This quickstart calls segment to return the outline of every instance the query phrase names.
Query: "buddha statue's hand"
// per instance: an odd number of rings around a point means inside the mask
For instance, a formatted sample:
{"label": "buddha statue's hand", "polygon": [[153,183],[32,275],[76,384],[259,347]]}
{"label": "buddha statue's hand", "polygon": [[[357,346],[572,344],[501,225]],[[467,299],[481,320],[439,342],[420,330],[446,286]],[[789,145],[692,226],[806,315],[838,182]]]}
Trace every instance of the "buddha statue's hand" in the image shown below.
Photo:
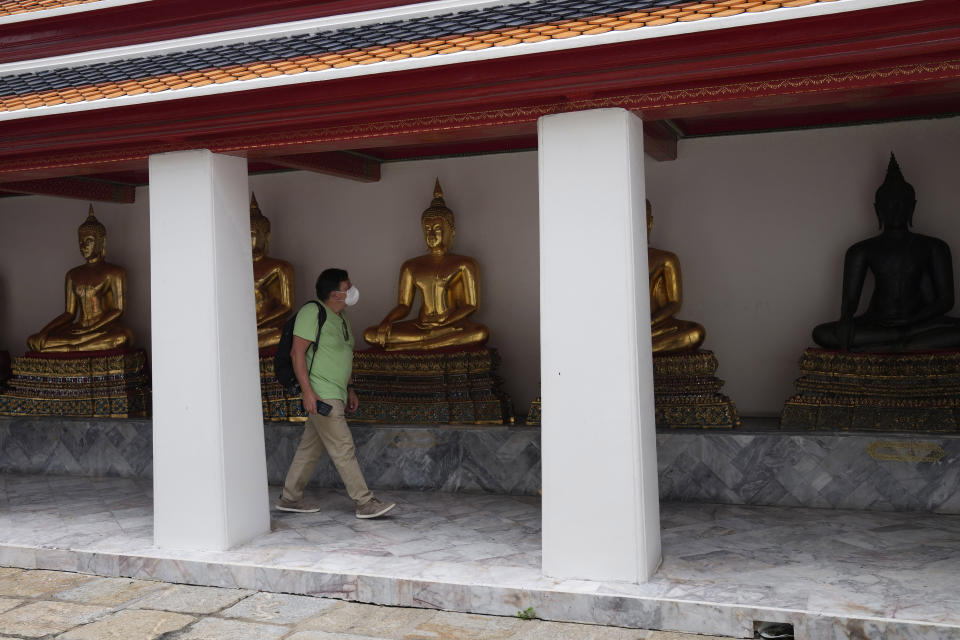
{"label": "buddha statue's hand", "polygon": [[435,312],[426,313],[418,319],[417,324],[418,328],[425,330],[428,330],[448,325],[449,323],[449,319]]}
{"label": "buddha statue's hand", "polygon": [[388,322],[383,322],[378,326],[377,333],[377,337],[376,341],[378,345],[385,347],[389,339],[392,326],[392,323]]}
{"label": "buddha statue's hand", "polygon": [[837,324],[837,336],[843,350],[848,350],[853,343],[855,332],[855,324],[852,318],[842,319]]}

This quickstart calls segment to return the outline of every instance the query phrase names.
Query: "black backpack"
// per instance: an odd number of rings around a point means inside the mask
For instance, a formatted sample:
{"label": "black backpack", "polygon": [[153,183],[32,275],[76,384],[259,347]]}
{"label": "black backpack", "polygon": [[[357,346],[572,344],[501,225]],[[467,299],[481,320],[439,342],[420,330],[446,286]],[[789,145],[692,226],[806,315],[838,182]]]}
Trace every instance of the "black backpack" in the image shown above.
{"label": "black backpack", "polygon": [[[293,314],[284,325],[274,358],[274,374],[278,381],[286,390],[289,396],[299,395],[301,391],[299,383],[294,372],[292,360],[290,353],[292,349],[294,330],[297,314]],[[326,311],[322,304],[316,301],[311,301],[303,305],[301,309],[312,303],[318,307],[318,326],[316,338],[313,342],[314,346],[318,343],[321,331],[326,319]],[[316,345],[308,370],[308,377],[316,355]]]}

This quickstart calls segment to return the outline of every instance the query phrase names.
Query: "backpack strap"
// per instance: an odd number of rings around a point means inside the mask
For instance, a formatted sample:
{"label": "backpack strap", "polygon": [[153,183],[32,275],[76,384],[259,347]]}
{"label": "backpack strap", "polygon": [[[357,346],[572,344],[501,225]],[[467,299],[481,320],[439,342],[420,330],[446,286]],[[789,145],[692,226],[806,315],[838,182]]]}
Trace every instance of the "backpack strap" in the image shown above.
{"label": "backpack strap", "polygon": [[310,366],[308,368],[308,378],[312,373],[312,369],[315,358],[321,332],[321,331],[326,319],[326,311],[323,305],[319,302],[315,300],[312,300],[306,304],[312,303],[316,305],[318,310],[318,326],[315,340],[314,341],[314,353],[311,358]]}

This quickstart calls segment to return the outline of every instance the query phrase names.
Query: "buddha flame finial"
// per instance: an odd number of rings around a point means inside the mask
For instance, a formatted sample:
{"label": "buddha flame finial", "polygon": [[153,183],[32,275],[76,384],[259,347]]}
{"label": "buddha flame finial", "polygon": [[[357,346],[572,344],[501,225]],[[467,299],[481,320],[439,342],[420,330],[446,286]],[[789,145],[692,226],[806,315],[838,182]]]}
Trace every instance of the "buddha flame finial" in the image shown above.
{"label": "buddha flame finial", "polygon": [[251,228],[266,233],[270,233],[270,223],[268,218],[262,215],[255,195],[252,191],[250,205],[250,218]]}
{"label": "buddha flame finial", "polygon": [[887,171],[884,182],[886,184],[906,183],[905,179],[893,152],[891,150]]}
{"label": "buddha flame finial", "polygon": [[422,213],[421,220],[425,219],[429,217],[434,217],[438,216],[443,218],[447,221],[451,228],[454,228],[454,217],[452,211],[446,206],[442,189],[438,178],[436,178],[432,201],[429,207]]}
{"label": "buddha flame finial", "polygon": [[893,152],[891,152],[884,181],[878,189],[876,193],[877,202],[883,199],[898,199],[903,198],[911,201],[915,200],[915,192],[913,186],[905,180],[899,165]]}
{"label": "buddha flame finial", "polygon": [[885,217],[891,211],[899,207],[906,207],[910,210],[906,213],[908,226],[912,226],[913,207],[916,201],[916,194],[913,186],[906,181],[893,152],[891,152],[884,181],[877,190],[875,196],[875,205],[881,230],[885,227]]}
{"label": "buddha flame finial", "polygon": [[78,228],[78,233],[81,237],[86,232],[91,232],[96,236],[103,239],[106,235],[106,230],[104,225],[95,217],[92,203],[89,203],[88,216]]}

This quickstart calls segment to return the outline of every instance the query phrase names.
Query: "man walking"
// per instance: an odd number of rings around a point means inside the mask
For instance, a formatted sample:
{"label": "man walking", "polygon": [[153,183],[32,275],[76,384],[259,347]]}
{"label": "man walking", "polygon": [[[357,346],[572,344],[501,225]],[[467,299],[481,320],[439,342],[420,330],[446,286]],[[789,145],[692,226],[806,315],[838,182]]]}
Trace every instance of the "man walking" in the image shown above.
{"label": "man walking", "polygon": [[318,337],[319,311],[316,305],[308,304],[301,308],[295,320],[291,357],[295,374],[302,390],[303,407],[308,415],[303,435],[288,472],[282,493],[276,505],[277,510],[295,512],[317,512],[319,507],[303,499],[303,491],[321,455],[328,452],[350,496],[356,504],[356,517],[367,519],[382,516],[395,507],[395,503],[385,503],[374,497],[367,486],[356,458],[354,442],[345,417],[345,411],[354,412],[360,402],[350,383],[352,370],[354,339],[345,308],[356,303],[360,293],[352,285],[346,270],[328,269],[321,273],[316,283],[316,296],[327,312]]}

